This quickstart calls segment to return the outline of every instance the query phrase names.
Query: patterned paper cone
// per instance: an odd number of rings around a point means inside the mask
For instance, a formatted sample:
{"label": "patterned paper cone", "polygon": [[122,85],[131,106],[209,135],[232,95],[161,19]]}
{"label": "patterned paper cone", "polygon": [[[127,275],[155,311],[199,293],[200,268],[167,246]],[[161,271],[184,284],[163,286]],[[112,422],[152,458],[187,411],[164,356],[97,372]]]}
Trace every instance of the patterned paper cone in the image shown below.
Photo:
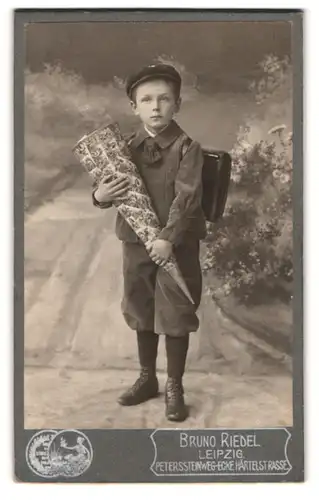
{"label": "patterned paper cone", "polygon": [[[161,229],[158,218],[152,206],[151,201],[136,166],[131,160],[129,150],[117,123],[111,123],[81,138],[73,149],[74,154],[94,181],[99,183],[107,177],[114,179],[122,175],[128,176],[130,183],[130,187],[126,195],[120,200],[113,202],[113,204],[145,245],[157,239]],[[194,303],[186,284],[178,267],[175,257],[173,256],[163,267],[176,282],[190,301]]]}

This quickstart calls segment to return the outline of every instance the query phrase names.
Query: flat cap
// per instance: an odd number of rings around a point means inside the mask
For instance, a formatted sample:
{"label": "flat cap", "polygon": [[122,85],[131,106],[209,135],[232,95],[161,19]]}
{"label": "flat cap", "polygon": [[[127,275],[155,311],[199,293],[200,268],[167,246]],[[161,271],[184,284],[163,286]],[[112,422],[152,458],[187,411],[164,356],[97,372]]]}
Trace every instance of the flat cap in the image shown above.
{"label": "flat cap", "polygon": [[154,80],[158,78],[162,78],[169,81],[173,82],[179,94],[181,87],[181,77],[177,70],[173,66],[165,64],[157,64],[155,65],[151,65],[144,67],[136,73],[132,75],[127,79],[126,86],[126,92],[130,99],[132,96],[132,92],[138,85],[147,81]]}

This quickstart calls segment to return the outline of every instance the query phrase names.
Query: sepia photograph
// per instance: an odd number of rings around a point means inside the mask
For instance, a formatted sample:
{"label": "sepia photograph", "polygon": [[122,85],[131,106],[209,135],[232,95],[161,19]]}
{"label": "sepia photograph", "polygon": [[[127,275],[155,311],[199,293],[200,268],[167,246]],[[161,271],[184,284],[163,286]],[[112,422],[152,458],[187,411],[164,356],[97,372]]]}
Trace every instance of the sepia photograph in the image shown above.
{"label": "sepia photograph", "polygon": [[[178,21],[28,22],[24,26],[24,163],[24,429],[258,429],[293,427],[293,302],[294,296],[293,221],[293,78],[292,21],[263,21],[261,15],[259,21]],[[90,449],[84,435],[77,438],[77,453]],[[71,434],[61,439],[60,449],[68,450]]]}

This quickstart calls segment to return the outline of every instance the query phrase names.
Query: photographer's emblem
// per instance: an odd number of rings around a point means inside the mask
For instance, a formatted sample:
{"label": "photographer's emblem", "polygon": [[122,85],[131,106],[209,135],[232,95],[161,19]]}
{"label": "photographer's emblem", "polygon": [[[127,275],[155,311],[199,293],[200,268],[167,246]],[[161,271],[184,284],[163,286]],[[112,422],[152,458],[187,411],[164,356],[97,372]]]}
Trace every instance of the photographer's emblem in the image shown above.
{"label": "photographer's emblem", "polygon": [[39,432],[32,437],[28,444],[26,451],[26,458],[29,468],[36,474],[42,477],[49,478],[62,477],[76,477],[83,474],[91,465],[93,456],[93,452],[91,444],[88,438],[82,432],[75,430],[64,430],[59,432],[50,430],[45,430]]}
{"label": "photographer's emblem", "polygon": [[32,472],[33,472],[39,476],[47,478],[57,477],[52,468],[51,459],[49,453],[49,448],[53,438],[54,438],[57,433],[56,431],[48,430],[37,432],[33,437],[32,437],[27,446],[26,451],[26,460],[28,465]]}

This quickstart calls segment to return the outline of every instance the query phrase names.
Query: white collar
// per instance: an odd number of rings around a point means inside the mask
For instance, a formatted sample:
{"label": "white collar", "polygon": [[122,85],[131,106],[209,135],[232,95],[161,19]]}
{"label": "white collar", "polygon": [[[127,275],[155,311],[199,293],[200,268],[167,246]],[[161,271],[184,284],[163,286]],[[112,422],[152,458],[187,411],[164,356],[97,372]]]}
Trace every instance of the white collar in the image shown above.
{"label": "white collar", "polygon": [[[144,128],[146,132],[147,132],[149,136],[153,138],[157,136],[158,134],[155,133],[150,131],[147,127],[148,126],[144,125]],[[159,133],[161,133],[167,128],[169,124],[167,125],[162,129],[161,129]]]}
{"label": "white collar", "polygon": [[157,134],[154,134],[156,133],[150,131],[146,126],[145,124],[144,127],[144,128],[147,133],[150,137],[154,138]]}

